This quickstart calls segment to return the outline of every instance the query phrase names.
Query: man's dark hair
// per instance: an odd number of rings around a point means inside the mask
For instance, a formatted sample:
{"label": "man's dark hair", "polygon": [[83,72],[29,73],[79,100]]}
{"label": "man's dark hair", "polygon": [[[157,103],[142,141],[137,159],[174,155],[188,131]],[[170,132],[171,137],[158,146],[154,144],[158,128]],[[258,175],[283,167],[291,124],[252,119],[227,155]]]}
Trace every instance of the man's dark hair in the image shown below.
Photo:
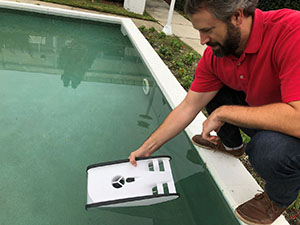
{"label": "man's dark hair", "polygon": [[190,16],[194,14],[200,10],[202,8],[207,8],[211,10],[217,19],[224,21],[228,21],[238,8],[242,8],[243,10],[244,15],[247,17],[254,15],[254,13],[258,0],[186,0],[185,9],[186,14]]}

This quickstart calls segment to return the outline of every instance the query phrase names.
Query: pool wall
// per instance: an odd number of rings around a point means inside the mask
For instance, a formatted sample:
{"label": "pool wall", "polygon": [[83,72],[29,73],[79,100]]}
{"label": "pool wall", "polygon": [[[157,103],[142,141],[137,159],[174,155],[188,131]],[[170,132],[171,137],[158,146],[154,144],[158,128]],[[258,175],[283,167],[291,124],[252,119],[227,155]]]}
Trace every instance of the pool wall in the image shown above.
{"label": "pool wall", "polygon": [[[3,8],[14,9],[53,15],[75,18],[97,21],[113,23],[122,25],[122,33],[128,36],[132,43],[138,51],[147,67],[148,67],[157,83],[172,109],[179,105],[186,95],[186,92],[179,83],[148,42],[140,32],[131,19],[115,17],[64,9],[48,7],[38,5],[8,1],[4,1],[0,0],[0,7]],[[221,153],[208,151],[195,146],[198,152],[214,179],[219,188],[222,192],[225,198],[232,209],[236,208],[237,206],[253,197],[261,188],[239,160]],[[199,114],[195,119],[185,130],[190,139],[193,135],[201,133],[201,126],[206,117],[202,114]],[[279,225],[288,224],[282,215],[272,224]]]}

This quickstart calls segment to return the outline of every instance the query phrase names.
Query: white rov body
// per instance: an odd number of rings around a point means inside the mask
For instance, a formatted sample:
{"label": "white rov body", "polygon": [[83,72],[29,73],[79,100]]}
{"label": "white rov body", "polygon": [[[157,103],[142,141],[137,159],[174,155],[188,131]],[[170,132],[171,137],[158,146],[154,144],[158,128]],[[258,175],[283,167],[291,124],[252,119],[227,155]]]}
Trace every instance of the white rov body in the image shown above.
{"label": "white rov body", "polygon": [[129,162],[129,160],[123,160],[92,165],[87,168],[87,200],[86,209],[96,207],[116,207],[141,206],[150,205],[167,201],[178,198],[179,196],[176,192],[170,164],[170,156],[162,156],[160,157],[153,157],[137,159],[137,167],[132,166]]}

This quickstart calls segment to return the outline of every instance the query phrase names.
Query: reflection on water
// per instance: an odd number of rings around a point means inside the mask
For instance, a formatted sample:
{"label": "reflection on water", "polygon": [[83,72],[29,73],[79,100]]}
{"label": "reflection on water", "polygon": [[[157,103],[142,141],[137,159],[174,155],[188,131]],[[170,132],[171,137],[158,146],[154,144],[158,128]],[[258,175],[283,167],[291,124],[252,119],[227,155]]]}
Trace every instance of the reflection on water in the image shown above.
{"label": "reflection on water", "polygon": [[72,88],[77,88],[80,83],[84,78],[85,73],[89,70],[93,63],[99,51],[96,47],[96,43],[82,42],[81,43],[76,40],[72,40],[66,43],[64,47],[61,49],[58,60],[58,67],[64,70],[62,76],[61,74],[61,79],[65,87],[72,86]]}
{"label": "reflection on water", "polygon": [[153,107],[153,102],[156,90],[157,87],[154,85],[153,84],[151,89],[149,86],[149,93],[146,94],[148,95],[150,93],[149,101],[147,107],[147,108],[144,114],[140,114],[139,117],[139,119],[143,119],[136,122],[138,122],[138,126],[141,127],[145,128],[149,128],[150,124],[151,120],[152,122],[152,117],[148,114],[150,114],[150,111]]}
{"label": "reflection on water", "polygon": [[149,73],[140,59],[138,54],[131,44],[128,38],[122,34],[120,25],[105,24],[78,20],[70,20],[68,26],[64,26],[64,21],[58,20],[54,17],[44,21],[42,17],[33,19],[29,17],[16,17],[8,10],[0,9],[0,70],[8,70],[30,72],[39,72],[54,75],[59,75],[65,87],[77,88],[82,81],[86,81],[112,83],[136,85],[141,85],[142,81],[142,77],[149,77]]}

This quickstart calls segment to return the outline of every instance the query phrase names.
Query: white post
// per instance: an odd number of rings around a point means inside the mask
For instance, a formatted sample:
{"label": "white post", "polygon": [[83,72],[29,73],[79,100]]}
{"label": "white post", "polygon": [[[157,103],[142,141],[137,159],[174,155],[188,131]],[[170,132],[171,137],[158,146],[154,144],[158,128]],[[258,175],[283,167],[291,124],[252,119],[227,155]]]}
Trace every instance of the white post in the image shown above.
{"label": "white post", "polygon": [[131,12],[137,13],[138,14],[143,15],[145,9],[146,1],[147,0],[124,0],[124,2],[123,7],[127,10]]}
{"label": "white post", "polygon": [[171,25],[174,9],[174,8],[176,0],[172,0],[170,6],[168,20],[167,24],[165,25],[162,31],[167,35],[172,35],[172,30]]}

